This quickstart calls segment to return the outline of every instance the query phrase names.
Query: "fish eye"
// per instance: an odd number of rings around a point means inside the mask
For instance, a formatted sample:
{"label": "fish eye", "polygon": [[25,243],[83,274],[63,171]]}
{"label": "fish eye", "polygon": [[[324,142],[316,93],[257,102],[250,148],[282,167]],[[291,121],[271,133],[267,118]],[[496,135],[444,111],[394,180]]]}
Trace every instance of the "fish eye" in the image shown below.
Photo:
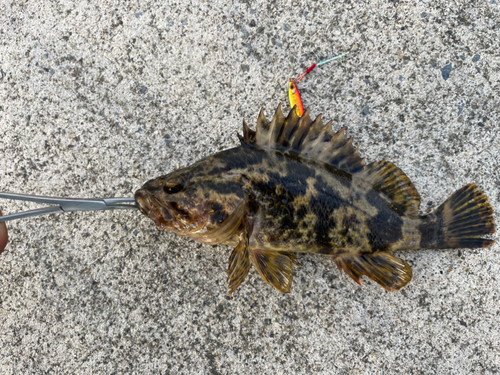
{"label": "fish eye", "polygon": [[179,183],[175,183],[169,182],[163,188],[164,191],[168,194],[175,194],[179,192],[183,189],[183,185]]}
{"label": "fish eye", "polygon": [[295,88],[293,84],[290,84],[290,88],[293,89]]}

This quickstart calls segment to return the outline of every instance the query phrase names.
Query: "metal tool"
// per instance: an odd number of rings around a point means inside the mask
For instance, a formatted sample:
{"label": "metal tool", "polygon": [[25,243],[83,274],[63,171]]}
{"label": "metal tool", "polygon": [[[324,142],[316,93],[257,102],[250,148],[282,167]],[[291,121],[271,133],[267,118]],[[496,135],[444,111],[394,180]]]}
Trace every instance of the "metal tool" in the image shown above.
{"label": "metal tool", "polygon": [[8,215],[4,216],[0,216],[0,222],[2,222],[35,216],[46,215],[54,213],[63,213],[79,211],[119,210],[127,209],[132,211],[137,209],[135,198],[98,198],[90,199],[70,198],[48,197],[30,195],[7,193],[0,193],[0,198],[33,202],[55,205],[55,206],[37,209]]}

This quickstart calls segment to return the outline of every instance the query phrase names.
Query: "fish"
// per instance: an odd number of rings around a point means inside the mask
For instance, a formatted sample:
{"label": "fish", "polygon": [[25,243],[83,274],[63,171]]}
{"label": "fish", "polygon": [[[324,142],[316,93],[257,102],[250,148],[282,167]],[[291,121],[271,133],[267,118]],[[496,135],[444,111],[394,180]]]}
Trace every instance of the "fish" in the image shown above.
{"label": "fish", "polygon": [[296,112],[299,117],[303,115],[304,111],[303,105],[300,94],[295,81],[291,80],[290,80],[288,84],[288,90],[290,106],[293,110],[294,106],[296,108]]}
{"label": "fish", "polygon": [[496,242],[490,238],[496,231],[492,208],[486,195],[473,183],[464,186],[455,192],[431,214],[419,214],[421,198],[413,184],[404,172],[392,163],[384,160],[367,164],[343,128],[334,133],[331,121],[325,125],[320,115],[312,121],[308,108],[301,117],[293,108],[285,118],[280,104],[271,120],[266,119],[262,108],[254,131],[244,122],[239,146],[215,154],[186,167],[148,181],[134,194],[140,212],[152,219],[160,230],[168,230],[206,244],[225,244],[234,247],[229,258],[227,273],[228,294],[232,295],[246,278],[252,263],[264,281],[283,293],[291,292],[294,266],[298,266],[297,253],[322,254],[331,257],[336,265],[360,285],[361,276],[366,276],[388,291],[398,291],[412,280],[412,268],[406,261],[391,253],[395,251],[426,249],[485,248]]}

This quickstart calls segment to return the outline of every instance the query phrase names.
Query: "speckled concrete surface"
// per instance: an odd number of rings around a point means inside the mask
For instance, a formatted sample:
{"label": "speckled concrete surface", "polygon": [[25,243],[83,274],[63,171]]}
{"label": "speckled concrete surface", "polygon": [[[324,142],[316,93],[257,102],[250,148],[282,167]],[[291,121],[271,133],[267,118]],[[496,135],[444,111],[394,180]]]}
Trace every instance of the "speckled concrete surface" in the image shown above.
{"label": "speckled concrete surface", "polygon": [[[322,58],[349,51],[342,64],[331,64],[318,68],[301,82],[302,98],[314,113],[335,120],[335,128],[345,125],[368,160],[390,159],[410,176],[423,198],[422,211],[429,212],[465,183],[476,182],[488,194],[497,214],[500,210],[500,94],[500,11],[498,1],[376,1],[363,3],[346,0],[317,2],[157,1],[121,1],[0,1],[0,191],[81,197],[130,196],[144,181],[234,145],[244,117],[253,125],[261,105],[270,116],[279,102],[287,103],[286,78],[297,76],[314,62],[313,49]],[[226,267],[231,248],[205,246],[170,233],[159,233],[152,222],[135,212],[99,212],[43,217],[9,223],[11,241],[0,258],[0,374],[34,373],[316,374],[492,374],[500,371],[500,245],[481,250],[413,251],[402,255],[414,269],[414,280],[399,293],[390,294],[368,280],[359,288],[326,257],[301,255],[302,266],[296,270],[292,294],[282,295],[263,282],[254,269],[232,300],[226,297]],[[7,213],[34,206],[1,201],[0,208]]]}

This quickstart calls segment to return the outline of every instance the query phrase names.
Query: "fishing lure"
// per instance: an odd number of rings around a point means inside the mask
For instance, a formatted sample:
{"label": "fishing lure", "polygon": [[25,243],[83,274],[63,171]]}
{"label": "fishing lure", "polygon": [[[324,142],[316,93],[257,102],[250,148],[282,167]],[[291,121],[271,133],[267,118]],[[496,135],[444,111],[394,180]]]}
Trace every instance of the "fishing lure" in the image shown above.
{"label": "fishing lure", "polygon": [[412,280],[412,270],[407,262],[390,252],[415,249],[481,248],[491,246],[495,241],[487,237],[495,233],[493,211],[485,194],[474,184],[466,185],[454,193],[431,214],[421,216],[419,212],[421,198],[413,184],[400,168],[387,161],[366,163],[352,143],[352,138],[346,139],[344,128],[334,133],[330,123],[324,125],[319,115],[313,122],[307,109],[301,118],[293,109],[285,118],[280,105],[270,122],[260,111],[255,132],[244,123],[240,146],[217,153],[186,167],[146,182],[135,194],[135,198],[95,199],[66,199],[22,196],[2,193],[0,197],[56,204],[51,208],[0,217],[0,221],[49,213],[82,210],[137,209],[153,221],[160,230],[168,230],[206,244],[226,244],[234,247],[229,259],[228,272],[228,293],[232,294],[244,280],[252,263],[266,283],[285,293],[290,292],[297,253],[314,253],[328,256],[358,284],[363,275],[375,281],[388,291],[398,291]]}
{"label": "fishing lure", "polygon": [[290,106],[293,109],[295,106],[296,112],[299,117],[303,115],[304,111],[304,110],[300,94],[295,81],[289,79],[288,90]]}
{"label": "fishing lure", "polygon": [[304,73],[296,79],[289,79],[288,87],[288,91],[290,106],[293,109],[295,105],[297,115],[302,116],[304,112],[302,100],[297,85],[298,81],[299,82],[308,74],[314,69],[318,66],[320,66],[335,60],[340,59],[348,54],[348,52],[342,54],[329,59],[323,60],[308,67]]}

